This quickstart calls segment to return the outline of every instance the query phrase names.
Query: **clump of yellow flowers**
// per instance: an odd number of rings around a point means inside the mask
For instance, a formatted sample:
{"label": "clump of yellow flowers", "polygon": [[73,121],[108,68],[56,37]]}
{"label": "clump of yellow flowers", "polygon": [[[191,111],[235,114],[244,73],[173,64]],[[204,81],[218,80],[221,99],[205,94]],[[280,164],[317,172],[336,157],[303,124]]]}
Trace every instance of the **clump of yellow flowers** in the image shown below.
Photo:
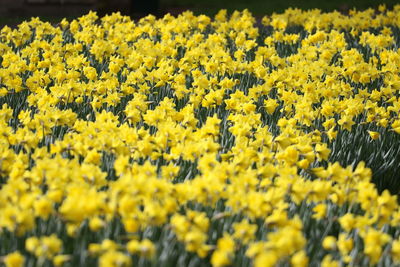
{"label": "clump of yellow flowers", "polygon": [[255,266],[394,266],[400,264],[400,208],[397,198],[400,184],[400,4],[391,9],[381,6],[376,10],[352,11],[347,15],[294,9],[264,17],[260,23],[246,10],[229,14],[223,9],[213,18],[186,12],[176,17],[168,15],[158,19],[151,15],[136,21],[117,13],[100,18],[93,12],[72,21],[63,20],[55,26],[34,18],[13,28],[5,26],[0,32],[0,264],[9,267],[34,266]]}

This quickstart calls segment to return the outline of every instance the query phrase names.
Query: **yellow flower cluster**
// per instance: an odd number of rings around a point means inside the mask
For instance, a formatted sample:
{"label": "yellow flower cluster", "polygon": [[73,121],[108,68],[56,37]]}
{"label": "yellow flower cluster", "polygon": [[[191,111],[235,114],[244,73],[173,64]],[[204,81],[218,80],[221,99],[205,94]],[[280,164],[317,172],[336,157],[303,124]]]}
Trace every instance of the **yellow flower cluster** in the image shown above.
{"label": "yellow flower cluster", "polygon": [[[218,267],[240,264],[259,266],[339,266],[346,264],[357,266],[400,264],[400,207],[393,189],[376,186],[386,176],[381,171],[384,166],[400,166],[400,151],[392,146],[400,145],[400,4],[389,10],[380,5],[379,10],[351,11],[349,15],[289,9],[285,13],[265,16],[259,24],[247,10],[229,15],[223,9],[213,18],[186,12],[176,17],[167,15],[160,19],[148,16],[136,22],[117,13],[100,18],[93,12],[74,20],[52,25],[35,18],[13,29],[4,26],[0,35],[0,244],[15,244],[1,249],[0,259],[7,267],[51,263],[59,267],[67,262],[82,266],[96,264],[102,267],[156,264],[162,266],[208,264]],[[374,161],[380,169],[369,169]],[[373,159],[382,155],[384,162]]]}

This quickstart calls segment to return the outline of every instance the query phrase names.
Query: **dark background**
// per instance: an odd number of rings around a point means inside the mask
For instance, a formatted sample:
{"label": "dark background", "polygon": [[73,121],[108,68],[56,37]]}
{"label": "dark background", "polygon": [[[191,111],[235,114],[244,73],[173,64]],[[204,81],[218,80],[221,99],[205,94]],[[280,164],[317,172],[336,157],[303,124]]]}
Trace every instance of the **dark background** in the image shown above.
{"label": "dark background", "polygon": [[362,10],[370,7],[375,9],[381,4],[386,4],[389,8],[400,2],[397,0],[378,1],[374,0],[327,1],[319,0],[266,0],[262,1],[258,0],[0,0],[0,26],[8,25],[14,26],[25,20],[38,16],[44,21],[57,22],[63,18],[72,19],[87,13],[90,9],[96,11],[101,15],[108,14],[112,12],[119,11],[125,15],[130,15],[135,19],[139,18],[148,14],[153,14],[159,17],[167,13],[176,15],[186,10],[192,10],[196,15],[203,14],[213,16],[219,9],[226,9],[230,12],[237,10],[242,10],[246,8],[252,12],[257,18],[275,12],[279,13],[290,7],[295,7],[303,9],[307,9],[318,8],[327,11],[337,10],[343,13],[347,13],[350,9],[355,8]]}

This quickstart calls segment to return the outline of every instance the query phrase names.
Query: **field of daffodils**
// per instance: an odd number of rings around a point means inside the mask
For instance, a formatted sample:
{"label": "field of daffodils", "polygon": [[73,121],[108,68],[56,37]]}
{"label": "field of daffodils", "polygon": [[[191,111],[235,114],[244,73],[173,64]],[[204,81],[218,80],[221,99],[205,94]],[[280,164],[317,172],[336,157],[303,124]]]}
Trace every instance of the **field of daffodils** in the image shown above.
{"label": "field of daffodils", "polygon": [[56,266],[144,267],[159,266],[219,267],[318,266],[400,266],[400,206],[397,198],[400,188],[400,5],[389,10],[384,6],[363,11],[351,10],[349,14],[293,9],[256,20],[248,10],[229,14],[223,9],[213,18],[186,12],[176,17],[167,15],[159,19],[151,15],[136,21],[116,13],[100,18],[93,12],[71,21],[63,20],[56,26],[34,17],[14,28],[5,26],[0,31],[0,266],[13,267]]}

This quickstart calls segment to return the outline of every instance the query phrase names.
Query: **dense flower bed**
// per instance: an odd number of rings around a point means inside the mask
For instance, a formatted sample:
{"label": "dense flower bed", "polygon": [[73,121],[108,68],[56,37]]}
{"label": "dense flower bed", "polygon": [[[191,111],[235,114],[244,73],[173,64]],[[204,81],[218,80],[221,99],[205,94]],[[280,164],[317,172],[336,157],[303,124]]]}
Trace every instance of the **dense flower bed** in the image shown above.
{"label": "dense flower bed", "polygon": [[326,266],[392,266],[400,263],[400,211],[396,196],[400,189],[400,52],[400,5],[389,11],[382,5],[379,10],[353,11],[348,15],[288,9],[285,13],[265,17],[258,23],[247,10],[229,15],[222,9],[213,19],[186,12],[176,17],[167,15],[159,20],[150,15],[136,22],[117,13],[100,18],[93,12],[72,21],[63,20],[56,26],[36,19],[21,23],[15,30],[5,26],[0,33],[0,255],[5,266],[164,266]]}

